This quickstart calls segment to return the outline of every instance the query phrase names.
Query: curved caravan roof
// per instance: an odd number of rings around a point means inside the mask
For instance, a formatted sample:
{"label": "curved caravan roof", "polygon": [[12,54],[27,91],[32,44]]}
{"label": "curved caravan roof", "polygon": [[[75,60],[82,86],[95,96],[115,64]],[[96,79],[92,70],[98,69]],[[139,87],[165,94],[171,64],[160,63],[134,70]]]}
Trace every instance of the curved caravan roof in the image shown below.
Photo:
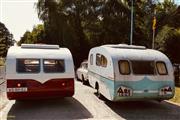
{"label": "curved caravan roof", "polygon": [[70,52],[69,49],[65,48],[59,48],[59,46],[57,45],[52,45],[36,44],[22,44],[22,45],[18,47],[19,46],[13,46],[9,48],[7,56],[7,59],[20,58],[51,58],[55,59],[62,58],[69,58],[67,57],[71,58],[72,57]]}
{"label": "curved caravan roof", "polygon": [[160,52],[156,50],[150,49],[145,48],[147,47],[142,46],[138,46],[122,44],[119,44],[115,45],[117,44],[112,45],[114,44],[111,44],[107,45],[103,45],[95,48],[94,50],[97,52],[102,50],[106,52],[107,54],[111,56],[112,59],[120,59],[120,58],[124,59],[139,60],[144,60],[142,59],[149,60],[156,60],[158,57],[158,60],[166,60],[170,61],[169,60],[167,57],[167,56]]}

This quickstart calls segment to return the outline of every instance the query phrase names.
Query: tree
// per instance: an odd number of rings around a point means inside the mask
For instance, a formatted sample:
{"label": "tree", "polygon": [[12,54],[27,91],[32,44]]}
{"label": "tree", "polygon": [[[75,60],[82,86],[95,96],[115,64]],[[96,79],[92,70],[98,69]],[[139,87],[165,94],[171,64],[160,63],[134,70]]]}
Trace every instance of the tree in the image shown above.
{"label": "tree", "polygon": [[156,50],[157,49],[167,54],[174,64],[175,63],[180,63],[180,59],[179,56],[176,51],[180,49],[180,45],[179,47],[180,41],[180,11],[180,7],[179,7],[175,10],[171,11],[171,14],[166,15],[162,22],[163,22],[162,27],[159,27],[159,29],[155,40],[156,45],[155,43]]}
{"label": "tree", "polygon": [[[38,0],[37,7],[38,14],[40,19],[44,21],[44,27],[45,35],[44,42],[48,44],[58,44],[62,46],[68,47],[71,51],[73,55],[76,67],[78,66],[83,59],[87,59],[87,56],[90,48],[96,46],[104,44],[129,43],[130,29],[130,15],[131,5],[130,0]],[[170,17],[171,13],[176,9],[176,5],[174,5],[171,1],[167,0],[163,3],[159,3],[158,0],[134,0],[134,12],[135,10],[134,19],[134,33],[133,44],[138,45],[144,45],[151,49],[152,37],[152,19],[154,15],[154,11],[157,10],[157,26],[156,35],[160,32],[164,25],[168,24],[174,25],[173,23],[171,18],[176,18],[177,14],[174,13],[176,17]],[[177,26],[180,23],[176,23]]]}
{"label": "tree", "polygon": [[114,43],[128,43],[128,36],[129,28],[126,24],[130,25],[129,20],[129,16],[130,14],[129,9],[117,0],[100,0],[96,1],[92,0],[54,0],[48,1],[50,0],[38,0],[37,7],[39,18],[44,21],[46,43],[51,44],[58,44],[62,46],[68,47],[72,52],[74,59],[76,65],[78,66],[83,59],[87,59],[87,57],[90,47],[91,47],[103,44]]}
{"label": "tree", "polygon": [[15,40],[14,41],[13,36],[9,31],[4,24],[0,22],[0,57],[5,57],[7,53],[8,48],[14,44]]}
{"label": "tree", "polygon": [[173,63],[180,63],[180,55],[178,55],[177,50],[180,50],[180,29],[178,30],[172,30],[172,33],[168,33],[170,34],[166,41],[165,40],[164,48],[164,52],[166,53]]}
{"label": "tree", "polygon": [[21,36],[20,42],[19,40],[18,45],[21,45],[23,43],[29,44],[40,43],[44,43],[44,35],[45,37],[44,29],[43,25],[40,24],[36,26],[35,25],[32,31],[31,32],[27,30],[24,34],[22,38]]}

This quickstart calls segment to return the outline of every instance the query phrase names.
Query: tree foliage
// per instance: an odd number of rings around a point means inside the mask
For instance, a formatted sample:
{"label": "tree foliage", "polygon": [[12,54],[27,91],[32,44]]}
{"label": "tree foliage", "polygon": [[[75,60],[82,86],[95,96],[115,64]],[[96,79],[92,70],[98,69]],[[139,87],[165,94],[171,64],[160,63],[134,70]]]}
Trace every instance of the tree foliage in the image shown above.
{"label": "tree foliage", "polygon": [[13,39],[13,35],[11,34],[4,24],[0,22],[0,57],[5,57],[7,53],[8,48],[13,45],[15,40]]}
{"label": "tree foliage", "polygon": [[[180,7],[176,8],[175,7],[174,5],[169,3],[169,5],[170,6],[166,5],[168,3],[164,4],[168,7],[165,15],[159,17],[161,17],[159,24],[157,34],[155,40],[156,41],[155,43],[156,49],[160,50],[168,55],[172,62],[176,63],[180,63],[180,56],[176,54],[178,53],[175,51],[180,50],[180,32]],[[165,8],[167,7],[162,7]]]}
{"label": "tree foliage", "polygon": [[44,29],[43,25],[40,24],[36,26],[35,25],[32,31],[31,32],[27,30],[21,38],[19,42],[18,41],[18,45],[21,45],[23,43],[31,44],[38,43],[43,43],[44,41],[43,42],[45,34],[44,33]]}
{"label": "tree foliage", "polygon": [[112,43],[128,43],[130,27],[130,12],[129,8],[120,1],[116,0],[59,0],[38,0],[37,7],[39,18],[44,21],[45,30],[46,36],[46,43],[51,44],[59,44],[60,46],[64,46],[68,47],[71,51],[75,60],[75,64],[79,64],[83,59],[87,59],[88,52],[91,47],[103,44]]}
{"label": "tree foliage", "polygon": [[[63,47],[68,47],[71,51],[73,55],[75,64],[77,67],[83,59],[87,59],[87,56],[90,49],[92,47],[104,44],[125,43],[129,44],[130,28],[131,2],[130,0],[38,0],[36,10],[37,8],[39,18],[44,22],[42,36],[41,32],[36,34],[32,32],[27,31],[21,39],[21,43],[36,43],[40,40],[36,38],[37,34],[40,34],[40,38],[43,43],[50,44],[57,44]],[[135,0],[134,5],[134,21],[133,44],[139,45],[143,45],[151,49],[152,41],[152,20],[154,16],[154,11],[156,10],[157,25],[156,28],[156,48],[166,51],[166,43],[170,45],[169,41],[170,37],[167,37],[166,34],[170,29],[177,29],[180,23],[180,22],[175,22],[180,20],[179,11],[174,3],[170,0],[166,0],[160,3],[159,0]],[[166,52],[168,54],[172,54],[167,52]]]}
{"label": "tree foliage", "polygon": [[164,51],[174,63],[180,63],[180,56],[178,52],[176,52],[180,50],[180,28],[179,30],[173,29],[168,33],[169,36],[165,39],[167,39],[164,44]]}

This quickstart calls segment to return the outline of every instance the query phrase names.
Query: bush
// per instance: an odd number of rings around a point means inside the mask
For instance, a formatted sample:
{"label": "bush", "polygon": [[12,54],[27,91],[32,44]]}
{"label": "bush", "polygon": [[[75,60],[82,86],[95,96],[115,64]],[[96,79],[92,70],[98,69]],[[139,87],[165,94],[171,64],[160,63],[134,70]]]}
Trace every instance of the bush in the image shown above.
{"label": "bush", "polygon": [[180,29],[176,29],[172,27],[170,27],[166,25],[166,27],[165,25],[157,35],[155,41],[155,48],[165,53],[170,59],[173,63],[180,63],[180,53],[179,55],[178,50],[180,50]]}
{"label": "bush", "polygon": [[3,58],[0,58],[0,66],[4,66],[5,62]]}

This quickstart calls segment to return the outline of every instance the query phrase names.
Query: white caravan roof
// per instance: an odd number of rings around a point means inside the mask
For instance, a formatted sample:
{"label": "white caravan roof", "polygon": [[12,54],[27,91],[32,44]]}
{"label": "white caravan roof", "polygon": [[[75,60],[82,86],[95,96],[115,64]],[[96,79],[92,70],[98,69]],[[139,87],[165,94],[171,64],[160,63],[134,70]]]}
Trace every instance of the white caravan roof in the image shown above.
{"label": "white caravan roof", "polygon": [[9,48],[7,56],[7,59],[24,58],[41,58],[58,59],[63,58],[65,59],[70,58],[70,60],[72,56],[71,55],[70,51],[66,48],[59,48],[59,46],[57,45],[51,45],[35,44],[23,44],[19,47],[17,46],[13,46]]}
{"label": "white caravan roof", "polygon": [[103,45],[98,48],[100,49],[104,49],[104,51],[105,51],[110,55],[112,59],[123,59],[140,60],[144,60],[142,59],[149,60],[163,60],[163,61],[167,60],[169,61],[167,57],[162,53],[156,50],[150,49],[145,48],[147,47],[142,46],[138,46],[122,44],[118,44],[116,45]]}

